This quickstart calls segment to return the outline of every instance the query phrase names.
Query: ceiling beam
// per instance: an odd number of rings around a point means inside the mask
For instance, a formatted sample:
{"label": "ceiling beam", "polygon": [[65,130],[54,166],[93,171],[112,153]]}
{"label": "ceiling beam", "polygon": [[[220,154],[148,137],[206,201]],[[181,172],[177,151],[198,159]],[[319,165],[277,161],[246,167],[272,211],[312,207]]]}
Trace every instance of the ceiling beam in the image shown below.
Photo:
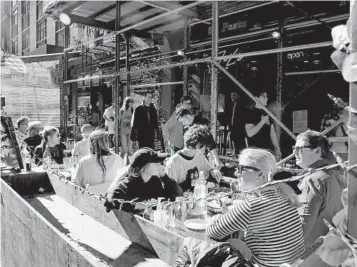
{"label": "ceiling beam", "polygon": [[[167,11],[171,11],[182,7],[184,5],[181,5],[181,4],[169,1],[157,1],[153,2],[149,1],[139,1],[141,2],[151,6],[157,8]],[[199,18],[199,13],[195,10],[191,8],[187,8],[189,9],[185,9],[179,12],[180,13],[190,18]]]}
{"label": "ceiling beam", "polygon": [[122,21],[128,18],[136,15],[143,12],[147,11],[154,8],[150,7],[151,6],[145,6],[143,7],[142,7],[138,9],[133,11],[121,16],[122,17],[120,17]]}
{"label": "ceiling beam", "polygon": [[142,31],[146,31],[148,32],[163,26],[172,24],[182,20],[182,18],[178,17],[180,18],[173,19],[169,21],[165,21],[164,23],[157,24],[149,27],[147,28],[142,29]]}
{"label": "ceiling beam", "polygon": [[67,8],[62,11],[61,12],[61,13],[65,13],[68,14],[72,12],[73,10],[86,3],[88,1],[78,1],[74,2],[70,2],[74,4],[71,5]]}
{"label": "ceiling beam", "polygon": [[72,22],[75,23],[84,25],[101,29],[104,29],[114,31],[115,29],[114,25],[110,23],[107,23],[99,21],[89,18],[79,16],[72,14],[68,14],[71,19]]}
{"label": "ceiling beam", "polygon": [[116,4],[112,4],[114,5],[111,5],[101,10],[96,13],[93,14],[88,17],[88,18],[92,18],[93,19],[100,16],[101,15],[115,8],[116,6]]}

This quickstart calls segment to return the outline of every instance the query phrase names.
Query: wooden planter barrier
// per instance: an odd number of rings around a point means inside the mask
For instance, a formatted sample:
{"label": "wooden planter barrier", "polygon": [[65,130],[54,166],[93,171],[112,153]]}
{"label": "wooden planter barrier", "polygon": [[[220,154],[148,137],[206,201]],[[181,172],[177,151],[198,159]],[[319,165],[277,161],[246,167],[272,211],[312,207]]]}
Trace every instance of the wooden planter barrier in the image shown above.
{"label": "wooden planter barrier", "polygon": [[[6,266],[104,266],[125,266],[119,265],[104,264],[101,260],[79,246],[74,242],[64,236],[18,194],[3,181],[1,181],[2,189],[1,201],[2,209],[3,236],[2,241],[3,248],[2,260]],[[154,256],[171,265],[175,262],[185,236],[194,236],[198,238],[204,238],[204,234],[198,234],[187,230],[181,225],[175,228],[175,232],[159,227],[138,215],[116,210],[106,213],[104,205],[104,199],[72,184],[68,181],[53,174],[40,178],[33,179],[33,184],[29,183],[28,177],[26,182],[32,192],[38,192],[39,188],[47,185],[46,192],[53,190],[56,195],[71,205],[98,222],[113,231],[113,235],[117,234],[134,244],[148,252],[147,257]],[[328,266],[315,254],[314,249],[307,253],[292,266],[296,267],[317,267]],[[7,264],[14,258],[21,263],[20,259],[27,260],[20,258],[17,251],[26,251],[22,254],[33,259],[34,264]],[[17,178],[16,182],[17,188],[21,188],[21,178]],[[65,264],[72,261],[73,264]],[[38,264],[37,259],[42,261]],[[40,255],[35,257],[30,255]]]}

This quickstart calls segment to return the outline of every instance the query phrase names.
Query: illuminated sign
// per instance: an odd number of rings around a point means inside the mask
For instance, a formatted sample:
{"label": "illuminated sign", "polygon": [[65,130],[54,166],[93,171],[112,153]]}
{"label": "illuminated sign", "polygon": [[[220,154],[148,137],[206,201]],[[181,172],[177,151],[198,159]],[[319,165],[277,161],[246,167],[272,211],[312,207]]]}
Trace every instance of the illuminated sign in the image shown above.
{"label": "illuminated sign", "polygon": [[[242,60],[242,57],[236,57],[238,58],[225,59],[217,61],[220,63],[223,61],[224,64],[221,65],[226,65],[224,66],[228,67],[232,65],[233,65]],[[239,54],[239,48],[236,48],[234,52],[232,53],[227,53],[227,51],[225,50],[223,50],[218,53],[218,57],[221,56],[235,55]]]}
{"label": "illuminated sign", "polygon": [[298,59],[302,59],[304,56],[305,55],[303,51],[297,51],[299,52],[288,53],[287,55],[287,59],[291,60]]}

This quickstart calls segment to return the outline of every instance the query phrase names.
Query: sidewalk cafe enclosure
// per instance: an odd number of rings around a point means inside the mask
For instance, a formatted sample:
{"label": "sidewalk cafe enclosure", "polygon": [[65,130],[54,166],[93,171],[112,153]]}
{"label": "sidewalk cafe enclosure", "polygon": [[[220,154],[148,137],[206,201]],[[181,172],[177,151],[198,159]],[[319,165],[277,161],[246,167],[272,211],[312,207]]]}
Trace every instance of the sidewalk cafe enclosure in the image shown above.
{"label": "sidewalk cafe enclosure", "polygon": [[[172,97],[176,102],[180,95],[192,95],[197,106],[206,106],[208,98],[212,132],[216,136],[217,122],[223,117],[220,113],[229,114],[230,105],[229,96],[230,92],[237,91],[244,97],[248,106],[257,101],[251,96],[254,90],[267,90],[270,99],[267,111],[281,131],[280,142],[282,147],[290,147],[294,140],[296,134],[308,128],[319,130],[323,116],[333,107],[327,93],[346,99],[350,98],[350,105],[356,107],[356,91],[355,84],[350,84],[350,94],[347,84],[328,56],[333,52],[330,32],[333,26],[346,23],[350,7],[348,2],[243,2],[127,2],[123,3],[111,1],[99,2],[85,2],[55,1],[48,5],[45,11],[50,15],[56,17],[63,13],[69,16],[72,22],[104,29],[101,36],[94,36],[94,41],[87,40],[78,45],[69,47],[68,34],[64,54],[64,78],[62,124],[66,127],[70,101],[76,101],[78,88],[92,87],[99,84],[100,90],[109,90],[111,86],[111,96],[117,116],[119,109],[119,98],[140,90],[155,88],[159,94],[161,111],[166,119],[172,110]],[[355,212],[356,182],[350,177],[349,188],[348,231],[356,238]],[[349,147],[349,165],[356,164],[356,146],[350,142]],[[73,53],[79,53],[79,63],[69,67]],[[303,114],[301,121],[293,122],[293,114],[296,110]],[[223,95],[225,109],[218,108],[218,95]],[[135,51],[129,51],[135,42],[146,48]],[[87,208],[85,203],[76,204],[78,208]],[[66,190],[60,194],[71,199]],[[140,240],[134,240],[133,243],[140,244]],[[118,142],[118,132],[116,128],[116,139]],[[283,153],[288,156],[288,150]]]}

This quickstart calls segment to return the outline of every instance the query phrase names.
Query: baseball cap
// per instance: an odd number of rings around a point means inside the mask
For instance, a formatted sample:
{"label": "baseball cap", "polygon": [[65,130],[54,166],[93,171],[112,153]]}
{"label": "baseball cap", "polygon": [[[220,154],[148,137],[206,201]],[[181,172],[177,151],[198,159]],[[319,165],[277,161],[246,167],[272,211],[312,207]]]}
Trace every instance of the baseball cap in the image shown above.
{"label": "baseball cap", "polygon": [[140,170],[146,165],[149,163],[156,163],[163,162],[167,156],[167,153],[159,153],[150,148],[146,147],[142,148],[141,148],[134,153],[131,159],[131,163],[129,168],[128,171],[129,175],[134,175],[134,176],[138,175]]}

